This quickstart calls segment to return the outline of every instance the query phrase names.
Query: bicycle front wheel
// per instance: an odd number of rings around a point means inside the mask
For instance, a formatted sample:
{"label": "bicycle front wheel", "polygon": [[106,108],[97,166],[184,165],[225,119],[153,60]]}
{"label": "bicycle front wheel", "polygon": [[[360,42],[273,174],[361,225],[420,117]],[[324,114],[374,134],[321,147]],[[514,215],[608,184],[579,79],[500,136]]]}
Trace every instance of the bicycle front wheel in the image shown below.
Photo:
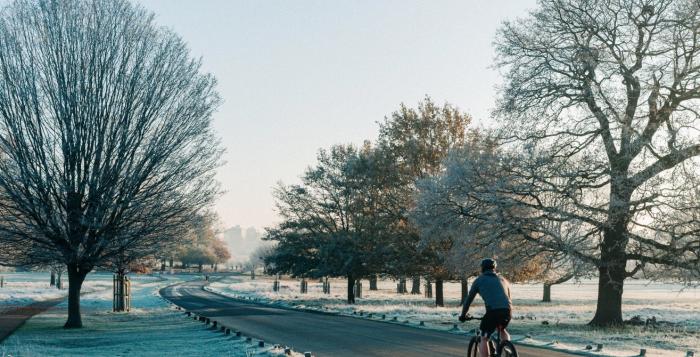
{"label": "bicycle front wheel", "polygon": [[468,347],[468,357],[479,357],[479,342],[480,342],[479,338],[475,337],[473,337],[470,341]]}
{"label": "bicycle front wheel", "polygon": [[518,357],[518,355],[516,349],[514,345],[511,341],[503,341],[500,345],[498,356],[501,357]]}

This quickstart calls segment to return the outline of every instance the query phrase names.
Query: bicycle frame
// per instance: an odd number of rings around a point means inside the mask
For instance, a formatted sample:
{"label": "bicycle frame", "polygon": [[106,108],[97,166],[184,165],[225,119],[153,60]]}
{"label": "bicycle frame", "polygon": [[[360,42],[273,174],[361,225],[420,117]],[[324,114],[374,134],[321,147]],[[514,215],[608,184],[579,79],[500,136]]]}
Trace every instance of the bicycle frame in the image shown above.
{"label": "bicycle frame", "polygon": [[[489,351],[491,356],[496,356],[500,355],[502,346],[501,336],[506,329],[505,327],[499,325],[497,328],[498,334],[490,334],[488,341],[489,347]],[[474,329],[476,335],[472,336],[472,340],[476,340],[476,344],[477,343],[481,344],[482,332],[479,327]],[[483,318],[473,317],[471,316],[466,319],[469,320],[483,320]]]}

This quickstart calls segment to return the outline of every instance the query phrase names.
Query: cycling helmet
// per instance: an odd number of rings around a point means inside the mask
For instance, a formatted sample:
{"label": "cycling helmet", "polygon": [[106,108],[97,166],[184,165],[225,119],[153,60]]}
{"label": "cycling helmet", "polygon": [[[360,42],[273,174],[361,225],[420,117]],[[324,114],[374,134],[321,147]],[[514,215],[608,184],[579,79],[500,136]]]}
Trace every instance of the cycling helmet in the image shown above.
{"label": "cycling helmet", "polygon": [[491,270],[492,270],[496,269],[497,265],[497,263],[494,259],[488,258],[486,258],[481,261],[481,267],[482,271]]}

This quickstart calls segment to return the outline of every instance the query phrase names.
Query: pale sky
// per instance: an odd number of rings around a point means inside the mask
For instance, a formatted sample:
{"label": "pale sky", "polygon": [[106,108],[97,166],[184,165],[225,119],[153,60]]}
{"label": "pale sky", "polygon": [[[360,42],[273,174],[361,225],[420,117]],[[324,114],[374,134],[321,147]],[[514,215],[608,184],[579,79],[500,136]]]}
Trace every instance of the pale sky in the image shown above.
{"label": "pale sky", "polygon": [[295,183],[306,167],[314,163],[317,150],[338,143],[361,143],[364,139],[376,139],[377,123],[403,103],[413,106],[427,94],[439,103],[450,102],[471,114],[479,121],[486,122],[494,102],[494,87],[501,82],[498,73],[490,68],[494,55],[492,43],[496,30],[504,20],[524,16],[535,4],[535,0],[391,1],[369,0],[364,1],[326,0],[312,1],[138,0],[147,8],[154,12],[158,23],[172,29],[187,41],[194,56],[202,57],[204,70],[213,73],[219,81],[218,89],[224,103],[215,115],[215,127],[226,149],[225,164],[219,171],[218,178],[226,192],[215,206],[225,227],[237,224],[261,228],[277,222],[271,191],[278,181]]}

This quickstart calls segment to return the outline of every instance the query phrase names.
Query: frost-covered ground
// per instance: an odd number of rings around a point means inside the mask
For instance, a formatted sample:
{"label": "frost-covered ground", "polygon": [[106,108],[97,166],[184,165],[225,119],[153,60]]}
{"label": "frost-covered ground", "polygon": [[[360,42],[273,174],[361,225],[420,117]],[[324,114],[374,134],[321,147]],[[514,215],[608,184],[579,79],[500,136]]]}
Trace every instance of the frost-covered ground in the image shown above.
{"label": "frost-covered ground", "polygon": [[[55,287],[50,286],[50,272],[26,272],[12,273],[4,272],[0,274],[4,281],[4,287],[0,288],[0,312],[20,306],[24,306],[34,302],[48,300],[62,297],[67,295],[67,276],[63,275],[63,283],[64,289],[59,290]],[[90,292],[104,289],[111,288],[111,275],[98,273],[96,274],[90,274],[84,283],[83,288],[83,292]]]}
{"label": "frost-covered ground", "polygon": [[180,312],[175,310],[158,295],[158,290],[174,281],[165,281],[149,276],[132,276],[132,311],[128,313],[111,313],[112,303],[111,281],[110,288],[83,295],[81,307],[84,329],[64,330],[62,326],[66,317],[66,302],[62,303],[55,308],[34,317],[0,345],[0,356],[201,356],[228,356],[277,355],[281,352],[270,347],[259,348],[246,344],[244,340],[226,336],[222,333],[207,329],[203,324],[187,318]]}
{"label": "frost-covered ground", "polygon": [[[625,320],[637,315],[644,319],[654,317],[659,321],[668,321],[655,328],[635,327],[631,326],[621,329],[594,330],[585,325],[594,315],[597,283],[593,281],[561,284],[552,288],[552,303],[541,303],[542,285],[516,284],[512,287],[514,302],[514,320],[509,328],[515,339],[533,345],[545,345],[553,348],[584,352],[587,345],[595,347],[599,343],[604,345],[603,351],[595,354],[618,356],[633,356],[638,354],[641,348],[647,349],[647,356],[684,356],[690,349],[700,354],[700,289],[686,288],[680,285],[652,283],[630,280],[625,284],[623,313]],[[246,298],[298,308],[325,310],[356,316],[364,318],[381,319],[384,314],[386,320],[415,325],[423,321],[427,328],[450,330],[454,326],[459,309],[460,285],[456,283],[445,283],[446,308],[435,308],[433,300],[425,298],[421,295],[400,295],[395,293],[396,283],[392,281],[380,281],[378,291],[369,291],[367,281],[363,283],[363,298],[358,300],[356,306],[345,304],[345,280],[332,280],[332,295],[324,295],[318,282],[310,281],[308,286],[309,294],[299,294],[299,282],[292,280],[282,280],[280,292],[272,292],[272,278],[259,277],[251,281],[249,277],[230,277],[224,280],[212,283],[206,288],[212,291],[238,298]],[[477,316],[483,314],[482,302],[477,299],[476,306],[470,312]],[[460,330],[467,331],[477,326],[477,321],[459,325]]]}

